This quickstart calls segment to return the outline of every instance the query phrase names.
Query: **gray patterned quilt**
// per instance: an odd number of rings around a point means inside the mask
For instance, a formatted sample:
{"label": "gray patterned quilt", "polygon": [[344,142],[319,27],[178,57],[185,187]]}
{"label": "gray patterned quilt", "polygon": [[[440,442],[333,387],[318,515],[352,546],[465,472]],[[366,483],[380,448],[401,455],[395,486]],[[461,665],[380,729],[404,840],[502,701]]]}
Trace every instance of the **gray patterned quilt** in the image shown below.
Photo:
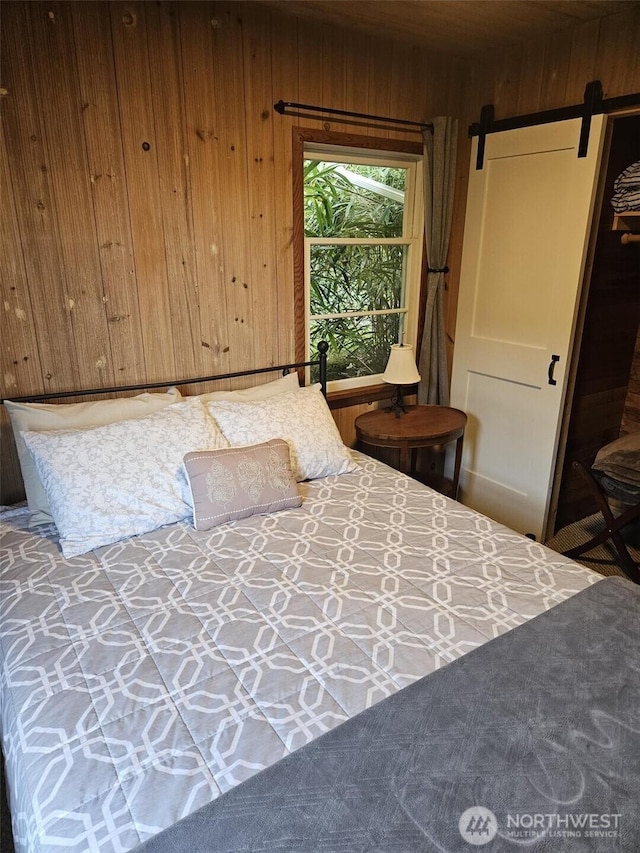
{"label": "gray patterned quilt", "polygon": [[145,842],[135,853],[272,853],[279,850],[300,853],[467,853],[472,846],[485,847],[488,853],[544,852],[639,853],[640,827],[637,819],[640,784],[640,727],[637,720],[640,680],[640,587],[623,578],[607,578],[514,630],[492,640],[458,660],[385,699]]}
{"label": "gray patterned quilt", "polygon": [[301,484],[305,498],[301,507],[197,533],[188,523],[174,525],[68,560],[61,558],[52,527],[29,528],[29,514],[16,510],[0,516],[0,643],[1,731],[17,851],[127,851],[355,714],[591,585],[599,576],[360,454],[357,472]]}

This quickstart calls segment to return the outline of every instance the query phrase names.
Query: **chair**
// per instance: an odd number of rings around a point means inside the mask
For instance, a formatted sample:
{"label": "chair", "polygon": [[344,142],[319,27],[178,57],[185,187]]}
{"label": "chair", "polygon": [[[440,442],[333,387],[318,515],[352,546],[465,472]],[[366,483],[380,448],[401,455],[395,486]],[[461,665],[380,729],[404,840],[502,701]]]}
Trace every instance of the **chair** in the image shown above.
{"label": "chair", "polygon": [[640,518],[640,431],[625,436],[603,447],[598,453],[590,470],[577,460],[573,466],[585,480],[597,507],[604,519],[605,528],[590,540],[565,552],[566,556],[575,558],[602,544],[610,539],[618,555],[620,568],[634,582],[640,584],[640,568],[631,555],[621,534],[621,530]]}

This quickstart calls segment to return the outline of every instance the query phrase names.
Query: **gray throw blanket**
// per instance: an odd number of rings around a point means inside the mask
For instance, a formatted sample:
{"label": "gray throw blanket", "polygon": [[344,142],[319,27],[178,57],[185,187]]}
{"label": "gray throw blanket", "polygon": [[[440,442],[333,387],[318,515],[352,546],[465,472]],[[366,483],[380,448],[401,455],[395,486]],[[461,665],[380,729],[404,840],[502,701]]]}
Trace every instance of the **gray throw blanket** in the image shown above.
{"label": "gray throw blanket", "polygon": [[620,578],[608,578],[393,695],[277,763],[138,847],[138,853],[230,853],[234,851],[289,851],[315,853],[446,851],[590,851],[637,853],[640,849],[640,587]]}

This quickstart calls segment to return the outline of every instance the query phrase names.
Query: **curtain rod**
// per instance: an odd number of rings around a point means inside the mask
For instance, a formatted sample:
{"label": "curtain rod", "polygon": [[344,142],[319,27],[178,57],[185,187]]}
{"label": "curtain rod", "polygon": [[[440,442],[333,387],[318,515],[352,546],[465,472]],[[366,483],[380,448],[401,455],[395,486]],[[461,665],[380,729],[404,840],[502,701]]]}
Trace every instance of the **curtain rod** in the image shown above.
{"label": "curtain rod", "polygon": [[298,110],[300,109],[343,116],[383,122],[419,128],[421,130],[428,130],[433,131],[433,124],[429,123],[398,119],[394,118],[337,109],[323,107],[293,102],[286,102],[279,100],[274,106],[275,111],[282,115],[289,114],[284,111],[290,109]]}

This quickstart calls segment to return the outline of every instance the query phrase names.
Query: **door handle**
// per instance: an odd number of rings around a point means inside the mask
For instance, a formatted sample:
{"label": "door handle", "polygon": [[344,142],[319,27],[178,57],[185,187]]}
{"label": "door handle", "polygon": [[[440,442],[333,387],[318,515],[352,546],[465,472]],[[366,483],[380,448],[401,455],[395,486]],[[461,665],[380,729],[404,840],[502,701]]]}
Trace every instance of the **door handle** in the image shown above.
{"label": "door handle", "polygon": [[552,355],[550,363],[548,367],[548,385],[557,385],[557,380],[554,379],[554,374],[555,366],[560,360],[560,355]]}

